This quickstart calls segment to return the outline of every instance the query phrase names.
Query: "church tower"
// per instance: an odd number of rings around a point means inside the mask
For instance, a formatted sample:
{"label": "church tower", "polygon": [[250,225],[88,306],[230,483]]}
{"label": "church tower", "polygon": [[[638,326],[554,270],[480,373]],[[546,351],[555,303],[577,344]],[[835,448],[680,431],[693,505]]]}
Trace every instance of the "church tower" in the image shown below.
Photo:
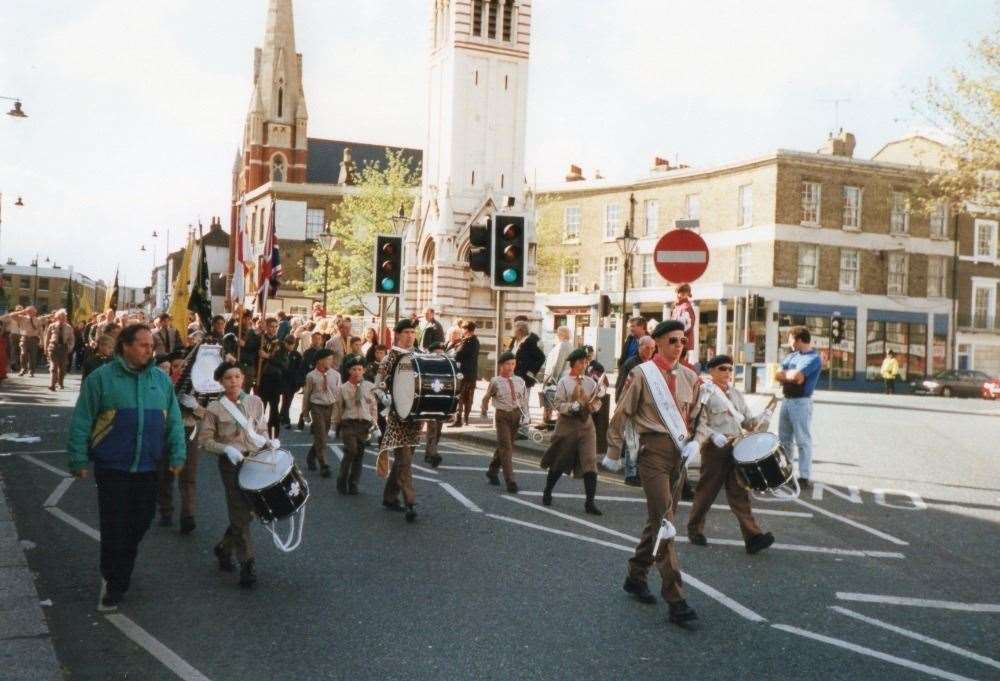
{"label": "church tower", "polygon": [[242,195],[270,181],[297,183],[306,183],[307,145],[307,113],[302,82],[302,55],[296,52],[292,0],[269,0],[263,46],[254,50],[253,89],[244,130],[238,174],[235,183],[234,203],[238,203]]}
{"label": "church tower", "polygon": [[407,243],[407,274],[404,287],[405,307],[410,310],[433,306],[442,316],[481,320],[491,327],[496,298],[485,275],[471,272],[468,265],[469,226],[482,225],[496,212],[525,216],[530,244],[526,290],[508,292],[506,306],[508,320],[517,314],[531,314],[535,288],[533,204],[526,186],[524,160],[531,11],[531,0],[431,0],[430,54],[428,78],[428,129],[423,158],[421,196],[416,227],[410,231]]}

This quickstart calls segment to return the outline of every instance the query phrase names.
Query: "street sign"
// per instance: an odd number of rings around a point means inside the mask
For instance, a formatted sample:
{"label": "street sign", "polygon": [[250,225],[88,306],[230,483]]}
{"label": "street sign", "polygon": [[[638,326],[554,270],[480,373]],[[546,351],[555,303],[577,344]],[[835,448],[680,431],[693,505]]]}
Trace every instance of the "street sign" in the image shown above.
{"label": "street sign", "polygon": [[675,219],[675,229],[698,229],[700,226],[700,219]]}
{"label": "street sign", "polygon": [[698,233],[685,229],[675,229],[664,234],[657,243],[653,251],[655,268],[663,278],[672,283],[689,283],[699,278],[706,271],[709,261],[709,253],[708,246]]}

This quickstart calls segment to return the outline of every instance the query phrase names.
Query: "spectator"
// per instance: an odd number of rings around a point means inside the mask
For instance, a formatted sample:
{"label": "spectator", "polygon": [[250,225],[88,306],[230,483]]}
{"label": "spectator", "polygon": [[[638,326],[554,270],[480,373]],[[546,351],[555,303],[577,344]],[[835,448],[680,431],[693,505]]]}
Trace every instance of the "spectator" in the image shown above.
{"label": "spectator", "polygon": [[812,396],[821,372],[822,362],[818,353],[812,348],[810,331],[804,325],[790,328],[788,340],[792,352],[781,362],[781,370],[776,373],[776,380],[782,384],[784,396],[779,418],[779,436],[786,454],[792,456],[794,443],[798,449],[799,476],[798,481],[802,489],[809,489],[811,485],[812,442],[810,429],[813,406]]}
{"label": "spectator", "polygon": [[278,320],[277,334],[276,335],[279,341],[284,341],[285,337],[291,332],[291,319],[283,310],[279,310],[276,315]]}
{"label": "spectator", "polygon": [[422,325],[422,332],[420,340],[420,348],[429,353],[431,346],[437,343],[444,343],[445,339],[444,330],[440,322],[435,319],[435,310],[429,306],[424,313],[425,320]]}
{"label": "spectator", "polygon": [[454,359],[459,367],[462,377],[459,387],[459,401],[455,419],[451,426],[455,427],[462,426],[464,414],[464,423],[468,426],[478,375],[478,361],[480,349],[480,342],[476,334],[476,322],[468,321],[464,323],[463,336],[459,344],[454,350]]}
{"label": "spectator", "polygon": [[291,427],[290,416],[290,406],[297,392],[303,387],[306,373],[303,355],[297,349],[297,342],[295,338],[289,335],[283,341],[287,360],[283,376],[283,389],[280,413],[280,421],[282,426]]}
{"label": "spectator", "polygon": [[375,348],[379,345],[378,334],[377,330],[373,327],[368,327],[364,332],[362,348],[362,354],[364,358],[366,367],[370,364],[374,357],[375,353]]}
{"label": "spectator", "polygon": [[881,375],[885,383],[885,394],[895,394],[895,384],[900,372],[898,361],[893,350],[888,350],[881,366]]}
{"label": "spectator", "polygon": [[550,405],[550,401],[554,393],[556,385],[563,376],[567,374],[569,369],[567,359],[573,348],[569,327],[561,326],[556,329],[556,342],[547,354],[542,375],[543,383],[543,388],[540,394],[540,401],[543,412],[542,427],[550,429],[555,428],[555,421],[551,419],[553,409]]}
{"label": "spectator", "polygon": [[626,361],[637,354],[638,350],[638,341],[643,336],[648,335],[647,328],[647,323],[645,319],[641,317],[634,317],[628,320],[629,332],[623,343],[622,350],[617,365],[620,373],[623,365]]}

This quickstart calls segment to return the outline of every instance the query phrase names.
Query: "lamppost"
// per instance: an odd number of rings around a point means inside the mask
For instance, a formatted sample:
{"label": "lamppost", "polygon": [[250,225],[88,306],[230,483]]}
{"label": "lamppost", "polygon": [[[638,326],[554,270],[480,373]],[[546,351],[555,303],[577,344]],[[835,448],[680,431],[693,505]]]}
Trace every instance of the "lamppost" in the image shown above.
{"label": "lamppost", "polygon": [[328,229],[325,229],[317,238],[321,247],[324,251],[324,268],[323,291],[323,305],[324,313],[326,312],[328,300],[328,284],[329,264],[332,252],[338,242],[338,238],[334,235],[330,233]]}
{"label": "lamppost", "polygon": [[[394,231],[397,236],[401,236],[405,238],[408,229],[415,221],[414,217],[406,215],[405,204],[401,202],[398,213],[390,218],[394,227]],[[400,311],[400,297],[397,296],[395,304],[395,323],[399,323]]]}
{"label": "lamppost", "polygon": [[623,287],[621,313],[621,323],[620,325],[622,330],[621,343],[625,342],[627,330],[626,320],[627,298],[629,283],[631,277],[632,265],[632,259],[638,247],[638,240],[632,233],[632,226],[631,222],[627,222],[622,236],[616,238],[616,244],[624,259],[623,266]]}

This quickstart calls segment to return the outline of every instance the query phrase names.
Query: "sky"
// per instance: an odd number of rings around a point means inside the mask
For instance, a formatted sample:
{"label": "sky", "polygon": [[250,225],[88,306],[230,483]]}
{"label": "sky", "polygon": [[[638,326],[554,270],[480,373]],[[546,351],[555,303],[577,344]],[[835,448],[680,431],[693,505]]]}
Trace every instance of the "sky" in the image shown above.
{"label": "sky", "polygon": [[[871,157],[884,143],[929,126],[914,106],[929,78],[942,78],[968,63],[970,45],[1000,20],[997,0],[852,0],[826,1],[534,0],[529,82],[526,177],[543,185],[562,179],[571,163],[615,181],[643,175],[656,155],[700,167],[753,157],[780,148],[814,151],[837,124],[858,136],[856,156]],[[21,97],[28,119],[0,116],[0,260],[27,264],[36,256],[108,280],[119,265],[126,285],[148,285],[154,250],[161,262],[167,246],[179,248],[188,226],[220,215],[228,228],[231,171],[250,100],[253,50],[263,39],[267,0],[86,0],[5,0],[0,3],[0,96]],[[401,146],[423,147],[429,18],[433,0],[295,0],[297,50],[303,53],[310,136]]]}

